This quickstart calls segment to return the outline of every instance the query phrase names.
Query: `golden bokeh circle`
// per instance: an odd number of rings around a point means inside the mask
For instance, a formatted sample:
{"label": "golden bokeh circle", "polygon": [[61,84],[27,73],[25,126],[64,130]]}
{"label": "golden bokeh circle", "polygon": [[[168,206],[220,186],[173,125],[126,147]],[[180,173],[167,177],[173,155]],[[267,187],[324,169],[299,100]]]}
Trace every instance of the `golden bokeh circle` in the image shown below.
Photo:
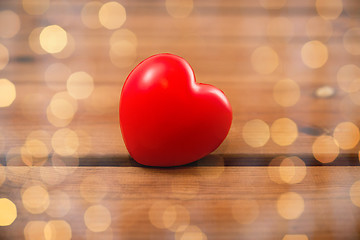
{"label": "golden bokeh circle", "polygon": [[86,211],[84,215],[84,219],[86,227],[91,231],[94,232],[103,232],[103,231],[107,230],[111,223],[111,214],[110,212],[105,206],[101,205],[94,205],[89,207]]}
{"label": "golden bokeh circle", "polygon": [[169,15],[175,18],[185,18],[189,16],[193,9],[193,4],[194,6],[193,0],[165,0],[165,4],[167,11]]}
{"label": "golden bokeh circle", "polygon": [[360,38],[360,27],[355,27],[357,28],[352,28],[348,30],[347,31],[344,35],[343,38],[343,43],[345,50],[349,53],[353,55],[360,55],[360,44],[359,46]]}
{"label": "golden bokeh circle", "polygon": [[39,34],[40,45],[45,51],[52,54],[61,52],[66,46],[68,42],[68,39],[66,31],[64,29],[57,25],[51,25],[42,29],[40,35]]}
{"label": "golden bokeh circle", "polygon": [[300,217],[304,211],[305,207],[305,205],[304,200],[302,196],[295,192],[287,192],[280,195],[277,201],[277,211],[279,215],[285,219],[290,220],[296,219]]}
{"label": "golden bokeh circle", "polygon": [[63,220],[51,220],[46,224],[44,228],[44,232],[45,240],[68,240],[72,239],[72,231],[71,227],[69,223]]}
{"label": "golden bokeh circle", "polygon": [[21,23],[18,14],[10,10],[2,10],[4,11],[0,11],[0,23],[4,23],[6,24],[2,24],[0,30],[0,38],[11,38],[13,37],[19,32]]}
{"label": "golden bokeh circle", "polygon": [[79,71],[74,73],[70,75],[67,81],[67,90],[70,95],[74,98],[77,99],[84,99],[89,97],[93,91],[94,89],[94,81],[91,75],[83,71]]}
{"label": "golden bokeh circle", "polygon": [[337,72],[337,82],[339,86],[343,91],[351,93],[351,92],[355,92],[360,90],[360,69],[357,65],[353,64],[349,64],[341,66]]}
{"label": "golden bokeh circle", "polygon": [[339,17],[343,10],[343,5],[342,0],[330,0],[332,1],[324,0],[316,0],[315,4],[317,12],[322,18],[329,20],[333,20],[338,18]]}
{"label": "golden bokeh circle", "polygon": [[281,184],[296,184],[301,182],[305,178],[306,174],[306,166],[304,162],[299,157],[295,156],[286,157],[284,156],[280,156],[273,159],[270,163],[267,169],[269,177],[272,181]]}
{"label": "golden bokeh circle", "polygon": [[358,143],[360,139],[360,134],[359,129],[354,123],[350,122],[342,122],[338,124],[334,130],[333,136],[337,143],[340,148],[345,150],[354,148]]}
{"label": "golden bokeh circle", "polygon": [[322,67],[327,62],[328,58],[328,49],[326,45],[325,45],[321,42],[317,40],[313,40],[308,42],[304,44],[301,50],[301,55],[303,63],[310,68],[315,69]]}
{"label": "golden bokeh circle", "polygon": [[87,2],[83,7],[81,11],[81,19],[83,24],[87,27],[92,29],[96,29],[101,27],[102,26],[99,20],[99,13],[101,6],[102,8],[103,3],[99,1],[89,1],[91,2]]}
{"label": "golden bokeh circle", "polygon": [[43,221],[29,221],[26,225],[24,229],[24,236],[26,240],[45,240],[44,231],[47,222]]}
{"label": "golden bokeh circle", "polygon": [[354,182],[351,187],[350,190],[350,198],[352,202],[355,206],[360,207],[360,180],[359,180],[355,182]]}
{"label": "golden bokeh circle", "polygon": [[324,163],[328,163],[332,162],[336,159],[339,154],[339,148],[338,144],[334,138],[331,136],[324,135],[317,137],[313,144],[312,145],[312,151],[313,155],[319,162]]}
{"label": "golden bokeh circle", "polygon": [[9,61],[9,52],[7,48],[2,44],[0,42],[0,70],[4,69],[7,65]]}
{"label": "golden bokeh circle", "polygon": [[0,226],[8,226],[12,224],[15,220],[17,217],[17,210],[16,206],[12,201],[7,198],[0,198]]}
{"label": "golden bokeh circle", "polygon": [[277,52],[270,47],[268,46],[260,46],[254,50],[251,56],[251,62],[254,70],[259,73],[262,74],[269,74],[275,71],[279,64],[279,58]]}
{"label": "golden bokeh circle", "polygon": [[38,214],[42,213],[48,208],[49,204],[49,195],[46,189],[43,187],[39,185],[34,185],[27,188],[26,188],[22,194],[22,199],[23,205],[27,211],[33,214]]}
{"label": "golden bokeh circle", "polygon": [[106,28],[111,30],[119,28],[125,23],[126,19],[126,11],[124,7],[120,3],[113,1],[103,4],[101,7],[98,14],[100,23]]}
{"label": "golden bokeh circle", "polygon": [[24,9],[28,14],[33,15],[41,15],[45,13],[48,9],[50,4],[50,0],[22,0],[22,5]]}
{"label": "golden bokeh circle", "polygon": [[243,224],[250,224],[254,222],[256,220],[260,213],[259,206],[256,200],[246,199],[241,199],[234,201],[232,205],[232,213],[233,217],[238,223]]}
{"label": "golden bokeh circle", "polygon": [[288,118],[280,118],[276,120],[275,120],[271,126],[270,128],[271,138],[274,142],[280,146],[288,146],[294,143],[298,136],[298,131],[297,124],[292,120]]}
{"label": "golden bokeh circle", "polygon": [[294,80],[290,79],[283,79],[278,81],[275,85],[273,89],[273,96],[275,100],[279,105],[284,107],[288,107],[292,106],[296,104],[300,98],[301,93],[300,88],[296,82]]}
{"label": "golden bokeh circle", "polygon": [[263,120],[258,119],[254,119],[245,123],[245,124],[242,130],[242,136],[245,142],[250,146],[255,148],[264,146],[268,141],[270,137],[270,130],[268,124],[263,121]]}
{"label": "golden bokeh circle", "polygon": [[0,108],[3,107],[8,107],[13,103],[16,98],[16,90],[15,86],[12,82],[7,79],[0,79]]}
{"label": "golden bokeh circle", "polygon": [[51,141],[54,152],[62,156],[70,156],[75,154],[79,146],[79,140],[77,134],[72,130],[68,128],[64,128],[57,130],[53,135]]}

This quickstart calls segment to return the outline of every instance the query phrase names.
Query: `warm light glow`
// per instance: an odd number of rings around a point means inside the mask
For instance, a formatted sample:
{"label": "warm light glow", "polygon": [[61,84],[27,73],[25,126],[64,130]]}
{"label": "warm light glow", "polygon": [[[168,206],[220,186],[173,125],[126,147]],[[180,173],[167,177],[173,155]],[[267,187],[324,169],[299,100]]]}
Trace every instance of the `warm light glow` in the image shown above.
{"label": "warm light glow", "polygon": [[273,159],[270,163],[268,169],[267,167],[268,173],[268,174],[271,180],[279,184],[284,184],[282,183],[290,184],[294,184],[299,183],[305,178],[306,174],[306,166],[304,162],[299,158],[295,156],[289,157],[280,156]]}
{"label": "warm light glow", "polygon": [[360,55],[360,44],[359,46],[360,38],[360,28],[358,27],[359,28],[354,28],[350,29],[344,34],[343,39],[344,48],[345,48],[347,52],[353,55]]}
{"label": "warm light glow", "polygon": [[270,133],[269,126],[263,121],[259,119],[255,119],[247,122],[244,126],[242,130],[242,136],[244,140],[249,146],[254,147],[261,147],[265,145],[268,141],[270,137]]}
{"label": "warm light glow", "polygon": [[34,29],[33,29],[29,36],[28,40],[31,50],[37,54],[42,55],[48,53],[41,47],[40,40],[40,34],[44,28],[42,27],[38,27]]}
{"label": "warm light glow", "polygon": [[99,12],[99,20],[102,25],[106,28],[111,30],[119,28],[123,25],[126,20],[126,11],[124,7],[119,3],[114,1],[105,3],[100,9]]}
{"label": "warm light glow", "polygon": [[38,214],[42,213],[48,208],[49,204],[49,197],[48,193],[46,189],[39,185],[33,185],[24,190],[22,194],[22,201],[24,206],[27,211],[33,214]]}
{"label": "warm light glow", "polygon": [[15,204],[10,200],[6,198],[0,198],[0,226],[8,226],[12,224],[15,220],[17,217],[17,209]]}
{"label": "warm light glow", "polygon": [[138,41],[135,33],[128,29],[124,28],[112,32],[114,33],[112,34],[109,42],[111,46],[123,41],[125,41],[129,42],[135,46],[136,48]]}
{"label": "warm light glow", "polygon": [[94,29],[100,28],[102,26],[99,20],[98,13],[99,15],[99,11],[103,4],[99,1],[89,1],[91,2],[87,2],[82,9],[81,14],[81,19],[84,25],[89,28]]}
{"label": "warm light glow", "polygon": [[5,11],[0,11],[0,23],[4,23],[1,25],[0,32],[0,38],[11,38],[13,37],[19,32],[20,28],[20,19],[18,15],[14,12],[9,10],[3,10]]}
{"label": "warm light glow", "polygon": [[56,53],[60,52],[64,49],[67,44],[68,40],[66,31],[59,26],[57,25],[51,25],[42,29],[42,30],[39,37],[41,46],[46,52],[51,53]]}
{"label": "warm light glow", "polygon": [[354,123],[350,122],[343,122],[338,124],[334,130],[333,136],[337,143],[340,148],[345,150],[354,148],[358,143],[360,138],[360,134],[359,129]]}
{"label": "warm light glow", "polygon": [[49,109],[53,115],[54,116],[59,119],[65,120],[68,119],[72,119],[75,114],[77,110],[77,104],[76,100],[75,100],[65,92],[61,92],[59,93],[58,93],[53,96],[49,105]]}
{"label": "warm light glow", "polygon": [[329,98],[335,95],[335,89],[333,87],[329,86],[322,86],[318,88],[317,88],[315,92],[316,97],[321,98]]}
{"label": "warm light glow", "polygon": [[76,99],[84,99],[90,96],[94,88],[93,78],[87,73],[82,71],[78,72],[76,72],[70,75],[70,76],[67,81],[67,89],[70,95]]}
{"label": "warm light glow", "polygon": [[251,62],[253,67],[255,71],[261,74],[269,74],[275,71],[279,64],[279,59],[278,55],[271,47],[267,46],[261,46],[254,50],[254,51],[251,56]]}
{"label": "warm light glow", "polygon": [[87,209],[84,215],[84,219],[86,227],[91,231],[96,232],[102,232],[104,231],[110,226],[111,222],[111,215],[108,209],[102,205],[93,205]]}
{"label": "warm light glow", "polygon": [[188,175],[190,176],[183,177],[185,176],[174,176],[171,184],[172,196],[176,198],[186,200],[194,198],[198,194],[199,188],[199,183],[197,177]]}
{"label": "warm light glow", "polygon": [[166,208],[162,215],[162,220],[165,227],[169,230],[173,232],[177,232],[184,231],[185,228],[189,225],[190,221],[190,216],[189,212],[186,208],[181,205],[171,205]]}
{"label": "warm light glow", "polygon": [[62,220],[52,220],[47,223],[44,228],[44,232],[45,240],[68,240],[72,239],[72,232],[71,227],[66,221]]}
{"label": "warm light glow", "polygon": [[15,86],[13,83],[6,79],[0,79],[0,108],[3,107],[7,107],[11,105],[15,99],[16,97],[16,91]]}
{"label": "warm light glow", "polygon": [[290,79],[283,79],[278,81],[275,85],[273,89],[273,96],[276,102],[280,105],[284,107],[289,107],[295,105],[298,101],[300,97],[300,89],[297,83],[294,81]]}
{"label": "warm light glow", "polygon": [[324,19],[318,16],[315,16],[310,18],[307,22],[306,27],[306,32],[309,38],[312,39],[320,40],[324,41],[330,38],[333,32],[333,30],[331,22]]}
{"label": "warm light glow", "polygon": [[189,16],[193,9],[193,0],[166,0],[165,3],[167,11],[169,14],[171,16],[175,18],[185,18]]}
{"label": "warm light glow", "polygon": [[305,206],[303,197],[297,193],[293,192],[287,192],[280,195],[277,201],[277,210],[280,216],[288,220],[296,219],[300,217],[304,211]]}
{"label": "warm light glow", "polygon": [[238,223],[243,224],[250,224],[254,222],[257,218],[259,214],[259,207],[258,203],[254,200],[241,199],[235,201],[232,206],[232,214],[234,218]]}
{"label": "warm light glow", "polygon": [[298,130],[297,126],[295,122],[288,118],[280,118],[276,120],[275,120],[270,129],[271,135],[272,140],[277,144],[281,146],[288,146],[290,145],[297,139],[298,135]]}
{"label": "warm light glow", "polygon": [[339,69],[337,73],[337,81],[339,86],[343,91],[348,92],[355,92],[360,90],[360,68],[357,66],[353,64],[347,64],[349,65],[345,65],[340,68]]}
{"label": "warm light glow", "polygon": [[108,191],[108,187],[107,186],[103,181],[99,181],[99,177],[95,176],[89,176],[85,178],[84,178],[80,185],[80,193],[83,199],[91,203],[96,203],[101,201],[106,195]]}
{"label": "warm light glow", "polygon": [[71,73],[71,72],[70,68],[66,65],[62,63],[56,63],[49,65],[45,71],[44,76],[45,81],[48,87],[54,90],[65,90],[66,88],[66,82],[69,77]]}
{"label": "warm light glow", "polygon": [[322,135],[324,136],[319,136],[315,141],[312,146],[312,151],[315,158],[319,161],[323,163],[329,163],[334,161],[337,157],[339,153],[339,149],[338,145],[333,137]]}
{"label": "warm light glow", "polygon": [[261,6],[267,9],[279,9],[285,6],[287,2],[287,0],[259,0]]}
{"label": "warm light glow", "polygon": [[35,158],[47,158],[49,153],[49,151],[45,143],[42,141],[38,139],[34,139],[28,138],[25,143],[25,146],[28,153]]}
{"label": "warm light glow", "polygon": [[328,51],[327,46],[320,42],[320,41],[314,40],[316,41],[310,41],[304,44],[301,50],[301,54],[302,60],[307,67],[315,69],[321,67],[327,62],[328,58]]}
{"label": "warm light glow", "polygon": [[286,234],[283,238],[282,240],[308,240],[308,239],[307,235],[303,234]]}
{"label": "warm light glow", "polygon": [[49,193],[50,204],[46,211],[47,214],[52,217],[57,218],[61,218],[65,216],[69,211],[71,207],[71,204],[69,196],[64,192],[60,190],[54,190]]}
{"label": "warm light glow", "polygon": [[131,66],[135,61],[137,54],[136,50],[136,46],[134,43],[127,40],[118,40],[120,41],[113,42],[110,49],[109,54],[112,63],[116,66],[120,68],[125,68]]}
{"label": "warm light glow", "polygon": [[338,18],[341,13],[343,10],[343,5],[342,0],[330,0],[332,1],[324,0],[316,0],[316,9],[318,13],[322,18],[330,20],[331,18],[332,20]]}
{"label": "warm light glow", "polygon": [[0,70],[4,69],[8,63],[9,61],[9,54],[8,50],[5,46],[0,43]]}
{"label": "warm light glow", "polygon": [[[160,201],[155,201],[151,206],[148,213],[149,219],[152,225],[160,229],[165,229],[166,227],[163,216],[166,209],[171,206],[171,203],[168,201],[162,200],[158,200]],[[165,220],[169,221],[170,220],[165,219]]]}
{"label": "warm light glow", "polygon": [[267,30],[267,34],[270,40],[281,43],[289,41],[292,37],[293,35],[293,25],[289,18],[283,17],[274,17],[273,19],[272,17],[268,23]]}
{"label": "warm light glow", "polygon": [[26,240],[45,240],[44,231],[44,229],[47,223],[44,221],[31,221],[27,223],[24,229],[24,236]]}
{"label": "warm light glow", "polygon": [[354,182],[351,187],[350,190],[350,197],[352,202],[355,206],[360,207],[360,180],[359,180],[355,182]]}
{"label": "warm light glow", "polygon": [[51,54],[56,58],[61,59],[65,59],[71,56],[74,52],[76,48],[75,40],[71,34],[67,33],[67,43],[65,47],[59,52]]}
{"label": "warm light glow", "polygon": [[68,156],[72,155],[76,152],[79,145],[79,142],[77,134],[73,131],[67,128],[63,128],[58,130],[57,130],[52,137],[52,146],[55,152],[60,155],[63,156]]}
{"label": "warm light glow", "polygon": [[22,4],[24,9],[28,14],[33,15],[41,15],[45,13],[48,9],[50,4],[49,0],[22,0]]}
{"label": "warm light glow", "polygon": [[207,240],[207,237],[198,226],[194,225],[189,225],[182,231],[176,233],[175,236],[175,240]]}

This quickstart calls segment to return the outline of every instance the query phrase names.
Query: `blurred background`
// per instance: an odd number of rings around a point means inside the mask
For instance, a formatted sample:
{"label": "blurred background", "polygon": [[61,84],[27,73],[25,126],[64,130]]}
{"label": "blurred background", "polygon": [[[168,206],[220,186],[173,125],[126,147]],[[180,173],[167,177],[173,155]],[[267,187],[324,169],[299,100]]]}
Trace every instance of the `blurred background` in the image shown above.
{"label": "blurred background", "polygon": [[[360,2],[356,0],[258,0],[250,1],[228,0],[131,0],[108,1],[64,0],[0,0],[0,239],[182,239],[272,239],[295,240],[318,239],[359,239],[360,229],[359,125],[360,117]],[[232,105],[234,119],[228,137],[214,153],[189,166],[171,169],[141,168],[129,157],[120,133],[118,111],[121,88],[128,74],[139,62],[152,55],[165,52],[178,55],[186,59],[195,71],[197,82],[209,83],[223,90]]]}

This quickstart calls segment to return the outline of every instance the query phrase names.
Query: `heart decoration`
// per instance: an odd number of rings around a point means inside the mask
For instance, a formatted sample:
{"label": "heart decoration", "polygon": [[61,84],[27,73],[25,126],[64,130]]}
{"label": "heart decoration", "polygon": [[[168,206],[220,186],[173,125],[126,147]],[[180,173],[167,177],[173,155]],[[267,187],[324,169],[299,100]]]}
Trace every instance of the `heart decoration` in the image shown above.
{"label": "heart decoration", "polygon": [[158,54],[148,58],[135,67],[126,79],[121,93],[119,110],[121,131],[126,146],[130,154],[138,163],[149,166],[160,166],[164,167],[184,165],[195,161],[207,155],[213,151],[220,145],[227,135],[232,121],[232,112],[230,104],[222,91],[208,84],[196,83],[194,73],[191,67],[183,58],[170,54]]}

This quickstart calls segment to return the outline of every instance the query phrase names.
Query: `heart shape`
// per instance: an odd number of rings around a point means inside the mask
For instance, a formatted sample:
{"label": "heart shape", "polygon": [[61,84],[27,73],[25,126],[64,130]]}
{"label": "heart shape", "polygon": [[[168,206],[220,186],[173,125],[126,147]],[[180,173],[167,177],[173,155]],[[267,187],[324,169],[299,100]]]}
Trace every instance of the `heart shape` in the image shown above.
{"label": "heart shape", "polygon": [[232,121],[232,112],[230,104],[222,91],[208,84],[196,83],[194,73],[191,67],[183,58],[170,54],[159,54],[148,58],[135,67],[126,80],[122,89],[119,108],[121,132],[126,146],[131,156],[140,164],[151,166],[177,166],[187,164],[197,160],[207,155],[216,149],[226,137]]}

